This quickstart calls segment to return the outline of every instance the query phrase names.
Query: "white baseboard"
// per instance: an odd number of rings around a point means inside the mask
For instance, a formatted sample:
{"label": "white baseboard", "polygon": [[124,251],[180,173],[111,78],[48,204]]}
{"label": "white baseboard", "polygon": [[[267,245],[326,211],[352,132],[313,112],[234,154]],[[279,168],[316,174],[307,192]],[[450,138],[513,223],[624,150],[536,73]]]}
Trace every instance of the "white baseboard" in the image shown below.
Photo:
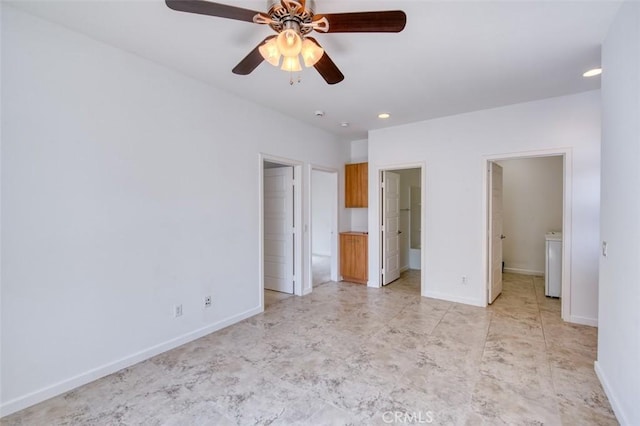
{"label": "white baseboard", "polygon": [[590,326],[597,327],[598,327],[598,320],[593,318],[582,317],[580,316],[570,315],[567,321],[573,323]]}
{"label": "white baseboard", "polygon": [[312,253],[312,256],[325,257],[331,257],[331,253],[329,252],[325,253]]}
{"label": "white baseboard", "polygon": [[0,417],[6,416],[28,407],[64,393],[130,366],[177,347],[224,328],[262,312],[262,308],[260,306],[193,331],[112,362],[85,372],[52,385],[3,403],[0,407]]}
{"label": "white baseboard", "polygon": [[531,270],[527,269],[518,268],[514,268],[506,267],[505,265],[504,272],[511,273],[526,275],[540,276],[544,276],[544,271]]}
{"label": "white baseboard", "polygon": [[598,361],[594,361],[594,369],[597,376],[609,401],[611,406],[618,421],[623,426],[632,424],[628,420],[616,395],[609,383],[604,372],[602,370]]}
{"label": "white baseboard", "polygon": [[444,293],[430,291],[426,291],[422,296],[437,299],[458,303],[475,306],[482,307],[486,307],[486,302],[476,299],[464,298]]}
{"label": "white baseboard", "polygon": [[400,273],[404,272],[410,269],[408,265],[404,266],[400,268]]}

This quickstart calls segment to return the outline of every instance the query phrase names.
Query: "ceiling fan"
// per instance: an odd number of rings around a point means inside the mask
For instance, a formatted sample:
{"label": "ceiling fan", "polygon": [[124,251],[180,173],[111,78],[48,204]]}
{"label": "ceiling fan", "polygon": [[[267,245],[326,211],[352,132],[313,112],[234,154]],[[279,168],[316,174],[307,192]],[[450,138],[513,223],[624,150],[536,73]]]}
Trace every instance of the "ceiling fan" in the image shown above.
{"label": "ceiling fan", "polygon": [[306,67],[314,67],[328,84],[337,84],[345,77],[317,41],[308,35],[314,30],[321,33],[394,32],[401,32],[406,24],[406,14],[401,10],[321,14],[315,14],[315,0],[268,0],[268,12],[264,13],[229,5],[201,0],[165,0],[168,7],[174,10],[268,25],[277,33],[264,39],[243,59],[233,68],[232,72],[241,75],[248,75],[265,60],[275,66],[281,66],[282,71],[301,72],[300,55]]}

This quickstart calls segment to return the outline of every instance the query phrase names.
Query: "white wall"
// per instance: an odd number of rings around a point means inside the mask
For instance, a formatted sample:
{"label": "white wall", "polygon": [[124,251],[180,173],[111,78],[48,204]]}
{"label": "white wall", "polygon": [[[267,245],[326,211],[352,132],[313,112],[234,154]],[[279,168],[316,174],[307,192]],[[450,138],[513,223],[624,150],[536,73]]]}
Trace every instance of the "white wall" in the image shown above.
{"label": "white wall", "polygon": [[563,195],[563,158],[558,156],[503,160],[498,162],[503,168],[503,233],[507,238],[503,240],[503,257],[506,271],[520,273],[544,275],[545,269],[545,232],[562,230]]}
{"label": "white wall", "polygon": [[354,163],[367,162],[368,160],[368,142],[367,138],[362,140],[358,140],[350,142],[350,162]]}
{"label": "white wall", "polygon": [[[487,157],[544,150],[570,149],[572,154],[572,220],[573,228],[571,266],[571,317],[565,319],[581,322],[595,322],[597,317],[597,261],[599,246],[599,201],[600,113],[599,90],[580,94],[486,110],[369,132],[369,218],[370,280],[374,286],[379,282],[379,238],[377,234],[379,199],[374,178],[379,168],[424,161],[426,165],[423,231],[426,240],[422,251],[425,274],[425,292],[428,296],[484,306],[486,298],[485,270],[486,200],[483,199]],[[468,276],[468,284],[462,284],[462,275]]]}
{"label": "white wall", "polygon": [[610,29],[602,48],[602,97],[603,109],[601,238],[608,243],[607,257],[600,257],[600,268],[598,358],[596,369],[619,422],[624,425],[640,425],[640,211],[640,125],[640,2],[625,2]]}
{"label": "white wall", "polygon": [[[2,324],[2,414],[6,414],[217,329],[259,311],[259,152],[342,170],[350,149],[331,135],[235,97],[163,67],[2,5],[2,20]],[[184,316],[172,318],[172,305],[182,303]],[[213,308],[203,309],[203,296],[213,295]],[[348,221],[345,209],[341,211],[341,221]]]}
{"label": "white wall", "polygon": [[[368,232],[368,208],[349,208],[348,210],[350,218],[350,229],[348,230],[359,232]],[[350,158],[349,163],[359,163],[368,161],[368,139],[358,140],[350,142]],[[343,198],[340,205],[344,206],[344,200]]]}
{"label": "white wall", "polygon": [[312,190],[311,195],[312,199],[311,203],[312,209],[311,213],[312,217],[312,253],[318,255],[331,256],[331,249],[333,222],[333,216],[332,212],[337,201],[333,198],[335,192],[333,188],[334,183],[333,174],[317,170],[312,170],[311,175],[311,180]]}

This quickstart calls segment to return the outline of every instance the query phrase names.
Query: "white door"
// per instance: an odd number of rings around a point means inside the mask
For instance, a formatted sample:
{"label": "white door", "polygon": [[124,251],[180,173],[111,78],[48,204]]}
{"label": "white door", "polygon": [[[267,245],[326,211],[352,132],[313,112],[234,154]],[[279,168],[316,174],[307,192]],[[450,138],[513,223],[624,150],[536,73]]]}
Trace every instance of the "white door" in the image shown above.
{"label": "white door", "polygon": [[400,174],[388,171],[383,171],[383,183],[382,187],[383,195],[383,215],[382,219],[383,227],[382,231],[383,251],[383,261],[382,284],[386,285],[399,278],[400,274],[400,228],[399,224],[400,214]]}
{"label": "white door", "polygon": [[501,166],[493,162],[489,162],[489,204],[488,237],[489,244],[488,251],[489,257],[488,298],[488,303],[492,303],[500,294],[502,290],[502,239],[506,238],[502,235],[503,215],[503,170]]}
{"label": "white door", "polygon": [[293,271],[294,266],[293,258],[294,254],[293,233],[294,226],[293,219],[293,167],[289,166],[264,170],[264,288],[291,294],[294,292]]}

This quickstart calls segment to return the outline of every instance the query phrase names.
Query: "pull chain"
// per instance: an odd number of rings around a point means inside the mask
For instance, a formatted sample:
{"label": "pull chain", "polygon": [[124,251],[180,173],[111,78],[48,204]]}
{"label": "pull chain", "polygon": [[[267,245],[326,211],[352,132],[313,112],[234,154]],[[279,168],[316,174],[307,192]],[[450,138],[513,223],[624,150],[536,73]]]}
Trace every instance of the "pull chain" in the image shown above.
{"label": "pull chain", "polygon": [[[294,85],[293,72],[290,72],[290,85]],[[297,83],[301,83],[301,75],[299,74],[297,78]]]}

